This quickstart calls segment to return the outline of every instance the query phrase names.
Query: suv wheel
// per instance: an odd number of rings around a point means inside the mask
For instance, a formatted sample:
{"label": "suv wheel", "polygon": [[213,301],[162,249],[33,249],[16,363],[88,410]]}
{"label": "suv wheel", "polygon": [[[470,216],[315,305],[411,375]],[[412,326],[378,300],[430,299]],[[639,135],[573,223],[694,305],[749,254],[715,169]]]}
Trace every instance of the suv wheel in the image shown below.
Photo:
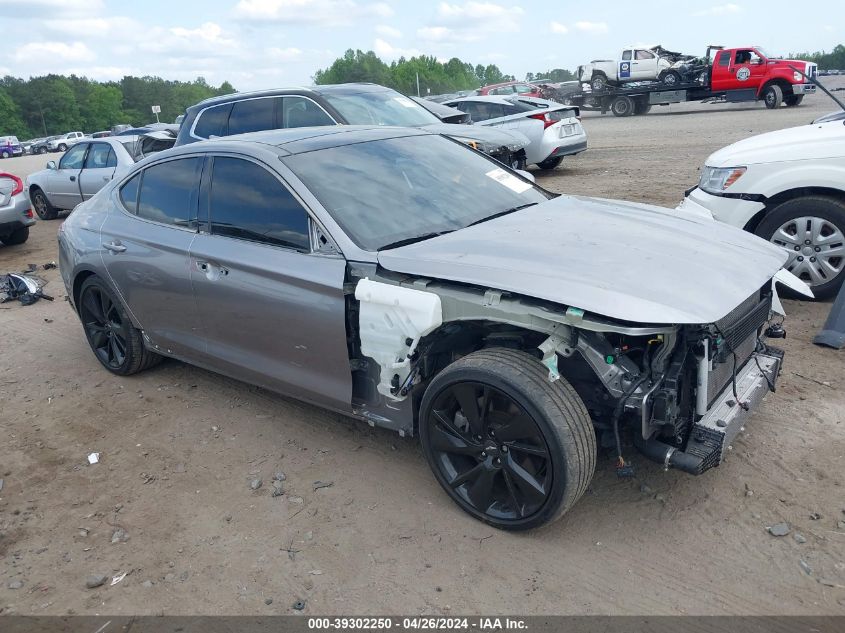
{"label": "suv wheel", "polygon": [[602,74],[594,74],[591,80],[591,86],[592,90],[597,91],[601,91],[607,88],[608,82],[607,77]]}
{"label": "suv wheel", "polygon": [[432,380],[422,399],[419,418],[422,448],[437,480],[452,499],[470,515],[497,528],[512,530],[530,529],[559,519],[583,495],[593,475],[596,457],[596,436],[584,404],[569,383],[562,378],[550,383],[548,371],[535,357],[517,350],[495,348],[477,351],[451,364]]}
{"label": "suv wheel", "polygon": [[666,71],[661,80],[667,86],[674,86],[678,85],[681,81],[681,76],[677,71],[673,70]]}
{"label": "suv wheel", "polygon": [[4,160],[11,157],[11,155],[7,150],[3,150],[1,155]]}
{"label": "suv wheel", "polygon": [[784,267],[810,285],[816,298],[821,299],[832,297],[837,293],[845,278],[845,204],[838,199],[819,196],[807,196],[786,201],[770,211],[759,224],[754,233],[789,251],[790,257]]}
{"label": "suv wheel", "polygon": [[55,219],[58,215],[58,209],[52,206],[48,199],[42,190],[36,187],[31,193],[31,199],[34,210],[40,219],[45,220],[50,220]]}

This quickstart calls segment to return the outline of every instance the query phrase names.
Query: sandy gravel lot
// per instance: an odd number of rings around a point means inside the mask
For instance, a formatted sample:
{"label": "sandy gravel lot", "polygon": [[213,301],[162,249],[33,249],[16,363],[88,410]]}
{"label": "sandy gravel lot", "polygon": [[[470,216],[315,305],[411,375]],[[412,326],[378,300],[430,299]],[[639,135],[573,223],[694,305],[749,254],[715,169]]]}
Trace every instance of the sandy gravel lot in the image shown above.
{"label": "sandy gravel lot", "polygon": [[[44,272],[56,302],[0,305],[0,614],[280,614],[303,600],[305,613],[752,614],[840,614],[845,612],[845,391],[845,354],[810,345],[830,305],[788,302],[786,365],[777,393],[769,395],[724,465],[697,478],[660,468],[633,454],[637,479],[617,480],[610,456],[601,456],[591,489],[571,513],[549,528],[518,536],[496,531],[465,516],[439,489],[415,442],[171,360],[140,376],[120,379],[102,369],[88,349],[79,322],[66,303],[57,270]],[[586,114],[590,149],[551,175],[537,175],[543,185],[555,191],[612,197],[676,206],[709,152],[748,135],[805,123],[834,108],[826,96],[809,97],[801,107],[770,112],[761,106],[689,105],[658,108],[650,116],[625,119]],[[0,248],[0,272],[57,259],[55,235],[60,221],[39,222],[25,246]],[[42,166],[44,157],[0,161],[0,168],[23,176]],[[128,575],[117,585],[86,589],[88,574]],[[270,480],[279,469],[286,474],[285,495],[272,498]],[[767,526],[786,520],[793,531],[780,539],[767,534]],[[88,467],[86,454],[101,451],[101,463]],[[112,542],[116,530],[123,529],[129,540]],[[256,492],[248,484],[256,477],[265,481]],[[334,484],[314,491],[315,480]]]}

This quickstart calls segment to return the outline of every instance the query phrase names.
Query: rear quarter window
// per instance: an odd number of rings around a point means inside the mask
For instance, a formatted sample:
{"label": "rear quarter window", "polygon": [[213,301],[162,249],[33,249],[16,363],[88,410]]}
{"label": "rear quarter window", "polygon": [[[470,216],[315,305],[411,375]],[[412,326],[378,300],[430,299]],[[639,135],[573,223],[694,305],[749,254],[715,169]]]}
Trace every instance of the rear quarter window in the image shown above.
{"label": "rear quarter window", "polygon": [[226,136],[228,132],[228,123],[233,104],[228,104],[212,107],[205,110],[200,114],[194,129],[194,135],[201,138],[207,139],[213,136]]}
{"label": "rear quarter window", "polygon": [[197,204],[197,191],[199,187],[203,159],[193,157],[168,161],[148,167],[143,171],[138,199],[137,215],[148,220],[181,227],[196,226]]}
{"label": "rear quarter window", "polygon": [[137,205],[138,189],[141,175],[139,172],[129,180],[120,188],[119,195],[121,203],[128,212],[134,215],[137,211]]}

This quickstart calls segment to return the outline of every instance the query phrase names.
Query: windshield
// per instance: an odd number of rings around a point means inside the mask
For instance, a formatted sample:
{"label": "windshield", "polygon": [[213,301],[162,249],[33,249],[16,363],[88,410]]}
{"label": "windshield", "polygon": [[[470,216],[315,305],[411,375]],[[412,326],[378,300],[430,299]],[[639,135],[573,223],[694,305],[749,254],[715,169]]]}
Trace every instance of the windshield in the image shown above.
{"label": "windshield", "polygon": [[774,59],[775,57],[769,53],[766,49],[760,47],[756,47],[755,49],[760,56],[766,59]]}
{"label": "windshield", "polygon": [[551,195],[506,170],[498,163],[444,137],[433,135],[424,135],[366,142],[314,151],[288,157],[283,160],[305,184],[354,242],[365,250],[378,250],[394,243],[459,229],[514,208],[547,200]]}
{"label": "windshield", "polygon": [[392,90],[351,94],[329,94],[325,95],[326,100],[343,116],[347,124],[356,125],[379,125],[412,127],[428,125],[441,122],[438,118],[427,110],[412,100]]}

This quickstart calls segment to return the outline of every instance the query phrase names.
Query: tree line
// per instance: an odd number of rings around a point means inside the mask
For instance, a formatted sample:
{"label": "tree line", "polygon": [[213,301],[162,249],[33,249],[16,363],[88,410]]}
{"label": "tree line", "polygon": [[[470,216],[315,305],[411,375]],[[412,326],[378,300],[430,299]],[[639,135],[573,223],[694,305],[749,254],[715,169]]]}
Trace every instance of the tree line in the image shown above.
{"label": "tree line", "polygon": [[236,92],[231,84],[224,82],[218,87],[210,86],[202,76],[191,82],[168,80],[157,77],[140,77],[126,76],[118,82],[99,82],[76,76],[47,75],[26,80],[9,76],[0,79],[0,135],[11,134],[23,139],[59,134],[71,131],[83,131],[87,133],[110,129],[114,125],[124,123],[142,125],[156,120],[150,106],[157,105],[161,106],[160,121],[171,122],[189,106],[209,97]]}
{"label": "tree line", "polygon": [[807,52],[791,54],[789,57],[793,59],[799,59],[816,63],[821,71],[830,69],[841,70],[845,69],[845,45],[839,44],[830,52],[823,51],[812,53]]}
{"label": "tree line", "polygon": [[[486,65],[466,63],[455,57],[443,63],[433,56],[422,55],[408,58],[402,57],[388,65],[372,51],[349,50],[328,67],[317,71],[313,78],[317,85],[356,82],[370,82],[390,87],[404,94],[416,95],[419,79],[419,95],[423,96],[471,90],[487,85],[515,80],[514,76],[503,73],[494,63]],[[528,73],[525,79],[546,78],[556,82],[570,80],[575,78],[571,72],[561,69],[556,69],[541,73]]]}

